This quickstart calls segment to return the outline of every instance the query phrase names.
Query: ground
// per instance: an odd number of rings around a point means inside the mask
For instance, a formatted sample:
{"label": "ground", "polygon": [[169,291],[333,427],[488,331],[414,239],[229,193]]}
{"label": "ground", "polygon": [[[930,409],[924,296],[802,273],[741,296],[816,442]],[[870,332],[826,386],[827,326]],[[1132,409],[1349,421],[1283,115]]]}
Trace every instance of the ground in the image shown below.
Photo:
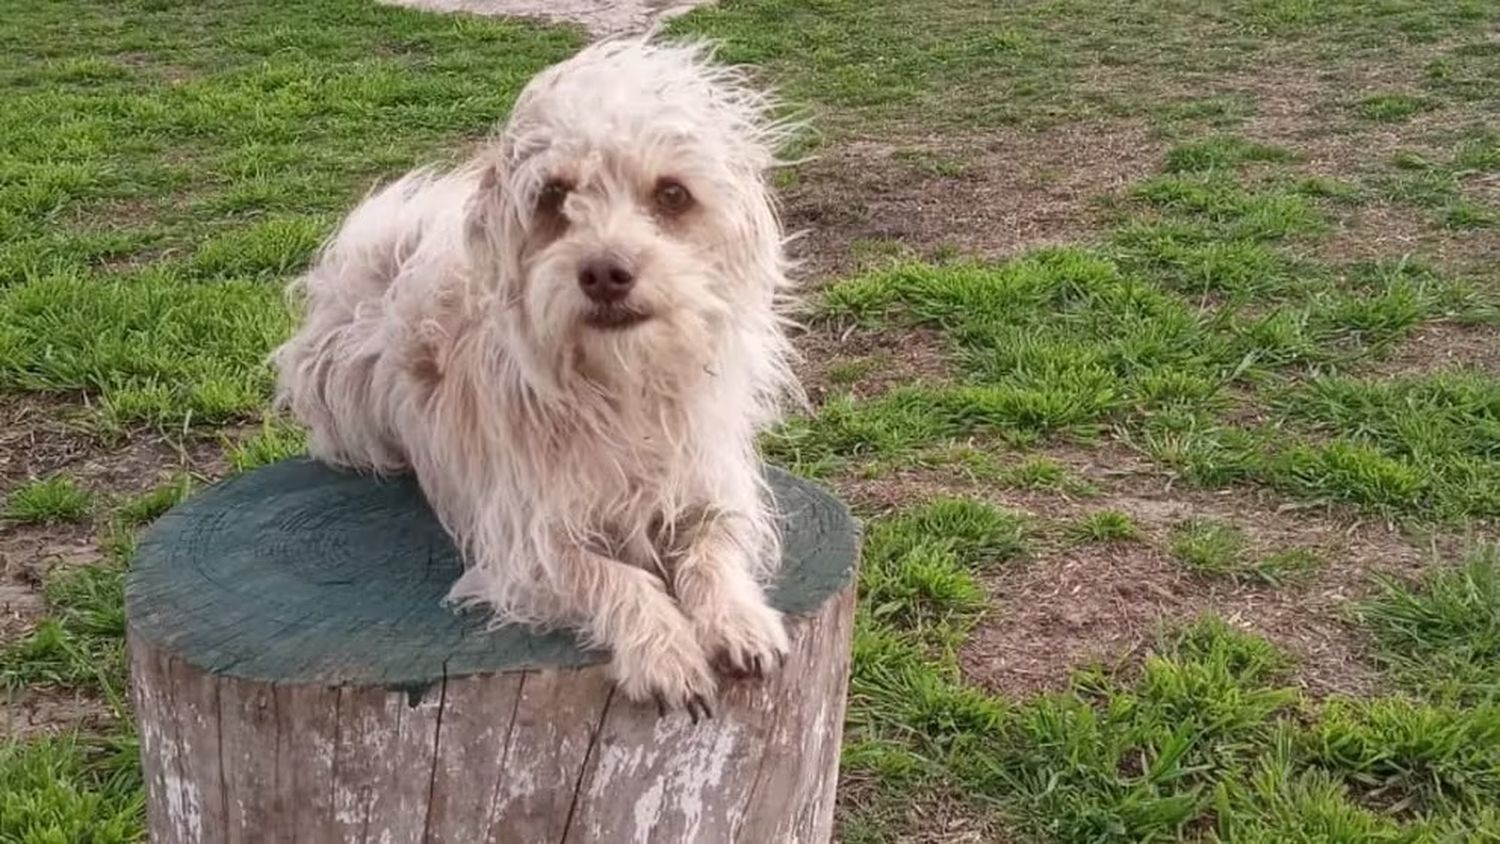
{"label": "ground", "polygon": [[[813,406],[765,438],[768,457],[835,488],[868,524],[838,822],[841,841],[1177,840],[1450,841],[1500,839],[1500,592],[1495,549],[1500,483],[1500,5],[1490,0],[1229,0],[1219,3],[728,0],[672,19],[670,31],[721,38],[726,58],[755,64],[813,124],[779,177],[807,297],[798,343]],[[300,450],[300,433],[267,413],[265,353],[289,328],[278,290],[348,205],[376,179],[472,149],[528,76],[587,37],[563,25],[417,12],[349,0],[312,4],[4,3],[0,43],[0,419],[0,681],[8,700],[0,746],[0,841],[132,841],[144,814],[121,660],[120,582],[138,529],[196,486]]]}

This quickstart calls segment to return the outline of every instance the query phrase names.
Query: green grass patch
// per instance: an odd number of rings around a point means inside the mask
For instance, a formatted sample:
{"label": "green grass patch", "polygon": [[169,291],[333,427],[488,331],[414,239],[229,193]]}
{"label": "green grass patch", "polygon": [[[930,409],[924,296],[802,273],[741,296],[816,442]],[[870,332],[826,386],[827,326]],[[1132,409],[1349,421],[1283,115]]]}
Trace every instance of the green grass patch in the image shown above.
{"label": "green grass patch", "polygon": [[[844,811],[864,841],[897,841],[910,836],[899,809],[915,800],[971,801],[976,814],[998,811],[1013,834],[1058,841],[1169,841],[1201,837],[1240,841],[1482,840],[1496,829],[1496,711],[1492,705],[1425,704],[1397,696],[1313,703],[1289,686],[1296,664],[1269,642],[1206,616],[1164,633],[1141,662],[1113,672],[1082,669],[1065,692],[1014,701],[990,695],[964,683],[945,644],[973,622],[963,611],[934,619],[932,628],[913,627],[894,609],[877,616],[864,601],[858,614],[844,770],[874,786]],[[864,569],[903,559],[923,560],[922,549],[941,542],[959,579],[996,561],[996,547],[1012,548],[1012,531],[979,505],[947,503],[941,518],[925,507],[875,520]],[[1455,604],[1437,613],[1448,623],[1472,619],[1471,588],[1463,587]],[[1475,652],[1473,664],[1497,664]]]}
{"label": "green grass patch", "polygon": [[514,96],[532,72],[565,55],[578,43],[574,33],[502,20],[425,14],[352,0],[312,5],[277,1],[197,10],[148,2],[28,5],[11,9],[0,42],[0,75],[9,93],[0,131],[0,300],[0,390],[94,394],[107,421],[119,424],[217,423],[256,414],[270,394],[264,355],[290,330],[280,284],[302,267],[341,211],[377,181],[427,159],[448,157],[504,117]]}
{"label": "green grass patch", "polygon": [[875,357],[867,356],[837,361],[827,369],[826,376],[830,382],[842,386],[849,386],[855,384],[870,374],[880,369],[883,361]]}
{"label": "green grass patch", "polygon": [[0,389],[65,392],[82,387],[100,394],[106,419],[121,423],[148,422],[174,426],[186,422],[219,423],[253,412],[267,400],[273,379],[265,355],[290,329],[290,317],[277,287],[248,281],[223,281],[211,284],[194,283],[170,272],[149,271],[137,277],[105,280],[70,273],[26,281],[0,290]]}
{"label": "green grass patch", "polygon": [[1028,549],[1018,517],[971,500],[949,498],[877,523],[868,533],[860,584],[860,599],[871,620],[897,628],[930,643],[949,642],[984,605],[984,593],[974,576],[980,570],[1022,556]]}
{"label": "green grass patch", "polygon": [[125,502],[116,510],[115,519],[122,527],[130,529],[138,528],[150,523],[187,498],[194,488],[193,478],[186,474],[180,474],[167,482],[150,491],[134,497]]}
{"label": "green grass patch", "polygon": [[1268,471],[1273,484],[1303,496],[1351,502],[1387,512],[1412,512],[1436,520],[1500,516],[1500,439],[1500,383],[1478,373],[1442,373],[1390,380],[1365,380],[1337,377],[1317,378],[1285,395],[1277,404],[1288,423],[1314,435],[1316,439],[1289,447],[1274,458]]}
{"label": "green grass patch", "polygon": [[956,442],[922,449],[911,458],[911,462],[921,466],[946,468],[966,476],[972,481],[998,487],[1048,492],[1066,496],[1087,497],[1097,495],[1099,491],[1095,485],[1071,471],[1061,462],[1045,455],[1029,454],[1016,461],[1003,460],[995,453],[999,446],[984,448],[969,442]]}
{"label": "green grass patch", "polygon": [[1201,574],[1278,584],[1306,574],[1321,565],[1321,559],[1311,550],[1299,548],[1284,549],[1262,556],[1254,555],[1242,531],[1230,524],[1210,519],[1196,519],[1182,524],[1174,531],[1171,546],[1173,558],[1190,570]]}
{"label": "green grass patch", "polygon": [[260,430],[240,442],[228,444],[228,460],[234,472],[243,472],[291,458],[307,454],[308,445],[306,431],[282,418],[267,416],[262,422]]}
{"label": "green grass patch", "polygon": [[1211,171],[1207,173],[1176,174],[1153,177],[1140,185],[1132,192],[1137,199],[1171,214],[1195,219],[1209,226],[1217,237],[1229,240],[1272,241],[1300,234],[1314,234],[1322,231],[1326,224],[1321,213],[1302,195],[1290,190],[1249,190],[1228,174]]}
{"label": "green grass patch", "polygon": [[1443,701],[1500,700],[1500,555],[1494,545],[1483,545],[1472,551],[1468,559],[1456,567],[1434,567],[1416,585],[1383,578],[1381,594],[1362,608],[1361,617],[1380,646],[1379,655],[1386,666],[1402,684]]}
{"label": "green grass patch", "polygon": [[1285,149],[1235,136],[1216,136],[1180,144],[1168,151],[1164,168],[1170,173],[1198,172],[1222,169],[1231,169],[1242,164],[1258,162],[1284,163],[1296,160],[1296,155]]}
{"label": "green grass patch", "polygon": [[1462,230],[1494,227],[1499,218],[1494,210],[1470,201],[1458,200],[1444,208],[1440,219],[1445,228]]}
{"label": "green grass patch", "polygon": [[1490,703],[1469,708],[1427,704],[1397,697],[1367,701],[1334,701],[1325,707],[1305,740],[1311,763],[1334,772],[1349,785],[1361,801],[1394,816],[1422,817],[1443,809],[1477,813],[1500,804],[1500,708]]}
{"label": "green grass patch", "polygon": [[1213,574],[1226,574],[1238,571],[1247,541],[1242,532],[1228,524],[1211,520],[1195,520],[1180,526],[1175,532],[1171,549],[1174,556],[1182,563],[1194,571]]}
{"label": "green grass patch", "polygon": [[1057,492],[1082,496],[1096,495],[1098,491],[1094,485],[1072,473],[1060,461],[1041,455],[1030,455],[1013,465],[1004,467],[995,479],[1000,483],[1016,488]]}
{"label": "green grass patch", "polygon": [[0,841],[45,844],[64,842],[83,844],[128,844],[144,839],[144,796],[137,743],[130,737],[93,738],[70,735],[21,740],[0,740]]}
{"label": "green grass patch", "polygon": [[1492,133],[1481,131],[1468,133],[1459,140],[1450,159],[1446,161],[1435,160],[1408,151],[1397,153],[1390,162],[1395,172],[1381,175],[1373,181],[1379,195],[1390,201],[1428,210],[1437,224],[1448,230],[1458,231],[1493,227],[1497,221],[1496,210],[1464,194],[1465,180],[1495,170],[1500,159],[1500,150]]}
{"label": "green grass patch", "polygon": [[[1284,410],[1265,423],[1233,425],[1221,421],[1234,407],[1302,393],[1333,378],[1327,375],[1390,349],[1435,316],[1476,320],[1493,311],[1489,294],[1407,260],[1332,267],[1292,255],[1285,241],[1313,237],[1324,227],[1325,192],[1277,178],[1250,187],[1221,166],[1195,171],[1180,171],[1139,185],[1126,217],[1104,248],[1041,249],[998,265],[892,263],[831,287],[821,301],[820,319],[941,330],[951,342],[958,383],[899,388],[866,402],[839,396],[812,418],[797,419],[772,441],[771,457],[814,475],[855,463],[870,469],[964,453],[960,441],[976,436],[1024,447],[1057,439],[1089,439],[1111,429],[1197,484],[1259,482],[1308,499],[1342,501],[1388,515],[1448,522],[1492,515],[1492,455],[1460,450],[1420,461],[1400,452],[1394,431],[1378,442],[1359,424],[1324,425]],[[1439,410],[1415,406],[1400,415],[1401,438],[1422,437],[1421,415],[1434,413],[1426,445],[1434,447],[1451,426]],[[975,478],[1003,483],[999,464],[978,458],[958,460]],[[1261,155],[1220,140],[1193,151],[1199,157]],[[1489,411],[1476,405],[1459,423],[1482,435],[1490,433]],[[1292,569],[1300,563],[1289,557],[1263,570]]]}
{"label": "green grass patch", "polygon": [[1402,93],[1382,93],[1366,97],[1357,103],[1357,112],[1364,118],[1380,122],[1399,122],[1409,119],[1426,108],[1427,104],[1418,97]]}
{"label": "green grass patch", "polygon": [[[1201,80],[1207,75],[1253,70],[1259,58],[1272,51],[1289,62],[1390,60],[1395,40],[1405,46],[1442,37],[1484,37],[1488,18],[1478,4],[1386,0],[1376,14],[1352,2],[1322,4],[1292,0],[1240,0],[1212,5],[1169,3],[1126,9],[1098,0],[1070,0],[1042,5],[941,3],[916,6],[891,0],[821,0],[815,5],[787,0],[743,0],[704,7],[671,22],[669,30],[724,38],[728,58],[762,65],[795,101],[812,105],[826,127],[841,133],[878,124],[907,126],[918,113],[926,126],[974,128],[1016,123],[1046,124],[1095,118],[1144,116],[1173,125],[1188,121],[1232,122],[1249,109],[1233,94],[1203,96]],[[1189,91],[1163,106],[1164,92]],[[1467,77],[1472,57],[1459,57]]]}
{"label": "green grass patch", "polygon": [[7,496],[3,510],[4,517],[17,522],[37,524],[84,521],[91,515],[92,497],[88,491],[78,486],[74,480],[64,475],[55,475],[50,477],[34,480],[16,489]]}
{"label": "green grass patch", "polygon": [[1453,160],[1453,166],[1464,174],[1485,173],[1500,171],[1500,130],[1481,129],[1467,134],[1460,143]]}
{"label": "green grass patch", "polygon": [[1426,89],[1466,104],[1480,104],[1494,99],[1493,81],[1500,72],[1500,53],[1491,37],[1454,46],[1426,63],[1423,82]]}
{"label": "green grass patch", "polygon": [[1126,513],[1116,510],[1099,510],[1082,517],[1067,525],[1066,533],[1069,538],[1078,542],[1116,542],[1136,539],[1140,537],[1140,530],[1134,520]]}
{"label": "green grass patch", "polygon": [[0,688],[13,689],[21,686],[52,685],[104,694],[122,712],[126,673],[124,649],[124,567],[113,562],[53,570],[42,585],[48,615],[35,630],[18,640],[0,646]]}

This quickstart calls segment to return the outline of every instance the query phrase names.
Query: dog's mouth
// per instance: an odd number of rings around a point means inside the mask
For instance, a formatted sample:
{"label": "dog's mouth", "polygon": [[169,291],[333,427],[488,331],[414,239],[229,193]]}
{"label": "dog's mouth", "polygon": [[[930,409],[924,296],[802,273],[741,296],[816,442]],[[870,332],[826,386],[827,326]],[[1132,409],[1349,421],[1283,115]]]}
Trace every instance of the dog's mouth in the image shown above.
{"label": "dog's mouth", "polygon": [[590,310],[584,317],[584,322],[592,328],[607,331],[619,331],[631,328],[648,321],[651,317],[649,313],[625,306],[617,305],[605,305]]}

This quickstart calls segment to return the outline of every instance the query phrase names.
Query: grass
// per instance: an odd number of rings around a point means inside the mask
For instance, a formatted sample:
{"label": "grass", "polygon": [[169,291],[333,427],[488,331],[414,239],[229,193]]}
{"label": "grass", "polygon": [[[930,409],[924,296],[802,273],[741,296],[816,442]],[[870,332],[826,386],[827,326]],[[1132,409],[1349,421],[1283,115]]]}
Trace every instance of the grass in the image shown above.
{"label": "grass", "polygon": [[1365,503],[1387,511],[1410,510],[1455,518],[1467,514],[1500,514],[1500,468],[1497,464],[1494,435],[1500,431],[1500,385],[1487,376],[1468,373],[1441,373],[1436,375],[1376,380],[1331,377],[1315,379],[1287,393],[1279,403],[1290,425],[1311,433],[1315,441],[1283,451],[1271,469],[1273,484],[1305,496],[1333,498]]}
{"label": "grass", "polygon": [[868,375],[880,369],[882,361],[873,357],[862,357],[846,360],[842,360],[829,367],[827,378],[836,385],[847,386],[856,383]]}
{"label": "grass", "polygon": [[1380,122],[1397,122],[1409,119],[1424,109],[1426,104],[1418,97],[1401,93],[1382,93],[1369,96],[1359,101],[1358,112],[1364,118]]}
{"label": "grass", "polygon": [[1334,702],[1323,710],[1314,731],[1305,738],[1312,763],[1341,772],[1364,803],[1377,805],[1390,814],[1425,815],[1446,808],[1477,812],[1500,801],[1500,709],[1490,704],[1466,709],[1421,703],[1397,697],[1358,703]]}
{"label": "grass", "polygon": [[1205,520],[1197,520],[1178,527],[1172,546],[1172,552],[1176,558],[1191,569],[1212,573],[1227,573],[1235,570],[1246,543],[1243,533],[1233,526],[1220,522]]}
{"label": "grass", "polygon": [[984,596],[973,573],[1025,555],[1027,547],[1020,519],[969,500],[953,499],[936,502],[878,525],[869,533],[860,583],[860,600],[872,619],[897,626],[926,641],[948,640],[951,634],[962,629],[962,619],[971,619],[984,605]]}
{"label": "grass", "polygon": [[1475,192],[1466,188],[1466,182],[1493,169],[1494,138],[1486,131],[1470,132],[1459,140],[1453,154],[1446,160],[1427,157],[1411,151],[1398,152],[1389,163],[1394,170],[1375,179],[1376,190],[1388,201],[1427,210],[1432,221],[1451,232],[1487,228],[1496,224],[1496,210],[1478,200]]}
{"label": "grass", "polygon": [[[1146,540],[1126,512],[1100,508],[1059,526],[1044,517],[1048,497],[1083,498],[1128,482],[1073,460],[1107,442],[1133,448],[1173,483],[1215,489],[1262,486],[1312,520],[1343,513],[1453,535],[1489,536],[1500,513],[1500,398],[1483,368],[1385,377],[1383,358],[1435,319],[1487,328],[1496,315],[1493,272],[1409,257],[1406,242],[1377,243],[1378,257],[1344,258],[1337,246],[1364,211],[1415,215],[1446,250],[1476,253],[1497,220],[1486,186],[1500,170],[1500,146],[1490,125],[1500,56],[1490,36],[1498,14],[1489,2],[1236,0],[1220,3],[911,4],[888,0],[725,0],[672,21],[669,30],[721,37],[726,58],[756,62],[821,129],[810,142],[837,163],[845,141],[876,139],[893,149],[891,192],[907,191],[905,179],[975,180],[973,148],[1012,149],[1019,164],[1074,127],[1142,126],[1163,150],[1157,167],[1094,208],[1104,224],[1086,239],[985,261],[933,254],[856,202],[814,224],[850,230],[861,271],[813,296],[812,322],[893,337],[916,325],[939,335],[952,378],[836,397],[766,438],[770,458],[841,488],[910,471],[964,479],[977,499],[950,495],[873,517],[865,535],[845,747],[840,839],[851,842],[922,840],[953,831],[922,828],[924,814],[966,814],[996,838],[1053,841],[1459,841],[1499,839],[1495,551],[1488,545],[1409,582],[1385,578],[1348,622],[1371,641],[1380,690],[1360,698],[1315,699],[1303,691],[1296,661],[1271,642],[1212,616],[1183,616],[1111,666],[1059,670],[1042,695],[1005,695],[971,682],[957,656],[977,625],[1016,623],[994,612],[991,591],[1043,554],[1104,554],[1095,544]],[[157,2],[1,3],[7,25],[0,29],[0,240],[0,393],[82,397],[96,429],[128,441],[142,425],[190,438],[221,438],[232,473],[306,452],[305,434],[266,409],[271,380],[263,358],[290,328],[279,293],[344,210],[373,183],[421,161],[458,157],[500,117],[529,75],[582,42],[579,32],[510,21],[424,14],[356,0],[174,6]],[[106,559],[44,576],[44,618],[0,647],[0,681],[11,695],[72,694],[106,702],[113,717],[84,731],[0,741],[0,841],[140,841],[141,782],[124,687],[122,586],[137,532],[195,488],[187,473],[139,496],[89,495],[60,474],[6,495],[7,521],[93,520]],[[1310,548],[1258,549],[1232,526],[1199,518],[1179,527],[1167,549],[1192,571],[1265,589],[1294,589],[1323,562]],[[1313,136],[1275,130],[1283,93],[1325,116]],[[830,367],[835,387],[859,385],[883,360],[874,354]],[[800,168],[780,177],[806,194],[830,189]],[[1018,492],[1043,515],[1026,517],[990,502]],[[1410,80],[1364,98],[1368,78]],[[1049,160],[1051,190],[1072,190]]]}
{"label": "grass", "polygon": [[1497,712],[1493,705],[1426,704],[1401,696],[1311,701],[1286,684],[1296,664],[1273,645],[1208,615],[1166,632],[1140,662],[1123,672],[1081,670],[1066,691],[1015,702],[968,685],[945,646],[975,621],[970,589],[982,589],[975,574],[993,565],[996,529],[1008,519],[999,511],[949,503],[956,513],[940,519],[921,507],[873,523],[861,583],[862,595],[886,579],[893,560],[921,569],[929,542],[945,542],[953,586],[968,581],[946,615],[904,615],[905,602],[883,613],[868,599],[858,609],[845,770],[858,781],[871,782],[843,825],[857,842],[903,840],[914,833],[900,807],[915,801],[968,801],[977,815],[997,813],[1013,833],[1060,841],[1168,841],[1204,836],[1217,840],[1477,840],[1496,832]]}
{"label": "grass", "polygon": [[12,690],[29,686],[52,686],[84,690],[107,697],[122,713],[125,684],[124,631],[124,566],[116,561],[53,571],[46,579],[42,590],[49,614],[33,631],[15,641],[0,644],[0,688]]}
{"label": "grass", "polygon": [[1380,646],[1380,657],[1389,670],[1409,685],[1439,700],[1475,701],[1500,699],[1500,555],[1492,544],[1475,549],[1463,565],[1453,568],[1433,568],[1415,586],[1384,578],[1380,595],[1363,607],[1363,617]]}
{"label": "grass", "polygon": [[1297,548],[1285,549],[1260,557],[1253,554],[1242,531],[1232,525],[1211,519],[1196,519],[1182,524],[1174,531],[1170,549],[1174,558],[1192,572],[1213,576],[1225,576],[1243,580],[1257,580],[1271,584],[1278,584],[1305,574],[1317,568],[1320,563],[1319,557],[1312,550]]}
{"label": "grass", "polygon": [[[865,466],[878,476],[885,466],[911,466],[942,469],[967,478],[970,482],[1001,488],[1049,492],[1070,497],[1085,498],[1097,495],[1099,490],[1092,482],[1079,476],[1058,460],[1042,454],[1028,454],[1017,460],[1007,460],[1000,456],[1005,450],[1004,445],[977,441],[953,442],[919,450],[887,464]],[[813,470],[825,467],[804,467]]]}
{"label": "grass", "polygon": [[5,518],[22,523],[42,524],[83,521],[89,517],[92,505],[92,497],[88,491],[81,488],[69,477],[58,475],[46,478],[34,480],[9,493],[2,512]]}
{"label": "grass", "polygon": [[[807,473],[828,476],[860,463],[898,464],[939,445],[978,436],[1022,446],[1091,439],[1113,428],[1148,454],[1197,483],[1256,482],[1308,500],[1346,502],[1386,516],[1448,524],[1500,515],[1493,489],[1494,455],[1473,450],[1494,425],[1485,378],[1393,387],[1356,399],[1347,376],[1327,375],[1383,354],[1425,321],[1441,317],[1488,319],[1493,294],[1459,284],[1413,261],[1379,262],[1340,267],[1308,261],[1295,244],[1316,242],[1324,232],[1331,199],[1299,179],[1251,177],[1221,163],[1251,160],[1286,163],[1286,157],[1242,141],[1213,140],[1174,148],[1172,171],[1137,185],[1109,245],[1038,250],[996,265],[893,263],[835,285],[822,298],[822,320],[870,326],[920,326],[947,334],[963,380],[956,384],[900,387],[862,401],[844,396],[824,404],[815,419],[798,419],[770,442],[772,456]],[[1226,423],[1221,419],[1248,399],[1274,411],[1261,425]],[[1330,406],[1336,391],[1348,407]]]}
{"label": "grass", "polygon": [[150,523],[190,495],[194,487],[193,477],[186,474],[181,474],[152,490],[135,497],[123,503],[116,511],[116,519],[124,528],[137,528]]}
{"label": "grass", "polygon": [[1116,510],[1099,510],[1080,518],[1067,526],[1067,535],[1076,542],[1116,542],[1137,539],[1140,535],[1140,531],[1134,520],[1126,513]]}
{"label": "grass", "polygon": [[1177,145],[1167,152],[1164,169],[1170,173],[1199,172],[1232,168],[1242,164],[1258,162],[1284,163],[1296,160],[1296,155],[1283,148],[1259,143],[1235,136],[1214,136]]}
{"label": "grass", "polygon": [[290,328],[278,287],[309,257],[342,209],[381,176],[463,145],[502,117],[525,78],[576,44],[573,34],[509,22],[427,15],[351,0],[313,5],[279,2],[188,10],[155,3],[16,6],[8,11],[0,74],[7,84],[9,105],[0,124],[0,227],[9,246],[0,260],[0,391],[92,392],[108,420],[122,424],[216,424],[259,413],[271,388],[264,355]]}
{"label": "grass", "polygon": [[[1072,0],[1042,5],[940,3],[918,6],[897,2],[762,0],[720,4],[695,11],[672,23],[671,30],[724,38],[727,57],[764,66],[795,101],[812,105],[828,132],[843,132],[872,120],[901,124],[920,113],[927,124],[968,130],[1007,124],[1045,124],[1121,116],[1145,116],[1176,121],[1210,119],[1225,112],[1224,97],[1198,97],[1164,110],[1161,99],[1192,88],[1195,75],[1251,71],[1268,51],[1291,61],[1347,61],[1391,60],[1393,27],[1402,27],[1404,43],[1427,44],[1440,37],[1481,38],[1488,18],[1478,4],[1386,0],[1377,15],[1352,2],[1323,4],[1237,0],[1218,4],[1162,3],[1128,11],[1097,0]],[[1429,77],[1445,75],[1451,87],[1478,85],[1475,57],[1464,54]]]}
{"label": "grass", "polygon": [[229,461],[232,469],[238,473],[304,454],[307,448],[306,433],[302,430],[279,418],[266,417],[259,431],[240,442],[229,444]]}
{"label": "grass", "polygon": [[11,842],[85,842],[89,844],[124,844],[142,840],[143,794],[137,759],[138,749],[132,740],[98,740],[75,735],[62,735],[23,743],[0,739],[0,840]]}

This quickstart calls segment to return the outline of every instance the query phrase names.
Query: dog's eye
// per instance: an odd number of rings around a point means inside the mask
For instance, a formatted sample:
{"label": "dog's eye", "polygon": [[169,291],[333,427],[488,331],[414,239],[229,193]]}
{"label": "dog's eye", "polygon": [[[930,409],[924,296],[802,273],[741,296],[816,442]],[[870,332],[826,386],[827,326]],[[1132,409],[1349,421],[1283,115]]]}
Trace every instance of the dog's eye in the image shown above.
{"label": "dog's eye", "polygon": [[537,206],[538,211],[550,214],[559,212],[572,187],[565,182],[558,179],[548,180],[538,195]]}
{"label": "dog's eye", "polygon": [[658,208],[664,213],[671,215],[679,214],[688,209],[693,203],[693,197],[686,187],[680,182],[674,179],[665,178],[659,181],[655,189],[654,200]]}

